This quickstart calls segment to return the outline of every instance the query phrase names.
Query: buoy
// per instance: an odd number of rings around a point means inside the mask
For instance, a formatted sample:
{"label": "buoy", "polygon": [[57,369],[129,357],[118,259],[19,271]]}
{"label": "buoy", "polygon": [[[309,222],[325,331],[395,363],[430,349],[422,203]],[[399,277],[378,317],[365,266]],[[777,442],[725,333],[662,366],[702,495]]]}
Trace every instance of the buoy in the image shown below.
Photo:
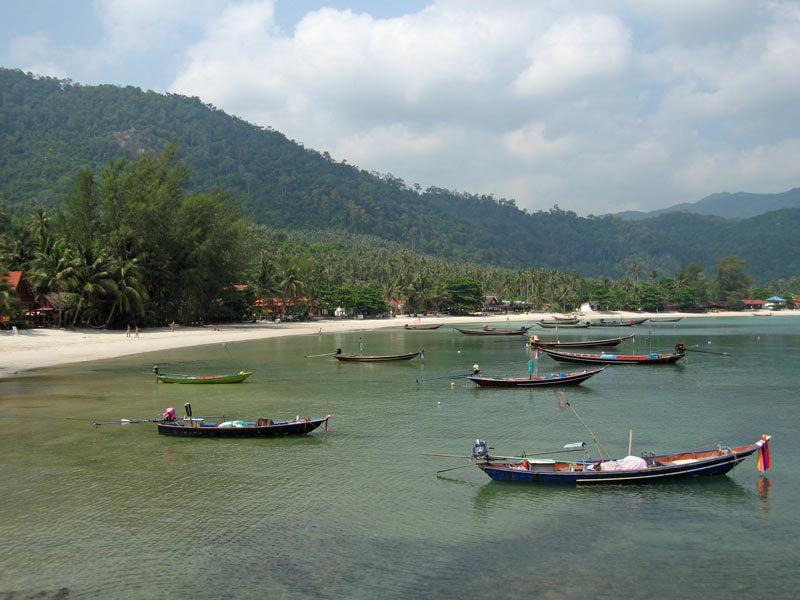
{"label": "buoy", "polygon": [[455,387],[455,382],[450,382],[450,387],[453,388]]}
{"label": "buoy", "polygon": [[457,353],[460,354],[461,354],[461,350],[458,350]]}
{"label": "buoy", "polygon": [[437,401],[437,406],[441,405],[442,403],[441,401]]}

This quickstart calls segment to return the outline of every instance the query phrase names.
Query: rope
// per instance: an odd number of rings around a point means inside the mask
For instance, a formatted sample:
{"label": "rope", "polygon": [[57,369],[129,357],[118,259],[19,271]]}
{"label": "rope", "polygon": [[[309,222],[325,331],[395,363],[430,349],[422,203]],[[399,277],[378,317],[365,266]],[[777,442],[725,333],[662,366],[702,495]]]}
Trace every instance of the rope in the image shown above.
{"label": "rope", "polygon": [[581,423],[590,434],[593,440],[597,446],[602,459],[603,453],[610,461],[611,457],[610,454],[607,452],[593,432],[583,420],[571,404],[567,400],[566,405],[570,408]]}

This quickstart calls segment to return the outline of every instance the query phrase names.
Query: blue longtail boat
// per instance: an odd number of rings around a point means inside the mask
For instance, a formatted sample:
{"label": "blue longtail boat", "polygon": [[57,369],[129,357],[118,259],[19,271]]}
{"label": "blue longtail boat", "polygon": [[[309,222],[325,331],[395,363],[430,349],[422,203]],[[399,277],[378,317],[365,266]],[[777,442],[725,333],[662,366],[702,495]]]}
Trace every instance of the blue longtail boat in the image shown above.
{"label": "blue longtail boat", "polygon": [[[770,468],[769,441],[772,437],[764,434],[761,439],[752,444],[734,447],[720,445],[714,449],[659,455],[646,453],[641,457],[629,456],[619,460],[586,460],[564,461],[527,457],[496,457],[489,454],[490,449],[484,440],[476,440],[471,453],[476,466],[494,480],[530,484],[559,484],[580,485],[656,483],[679,478],[693,478],[726,474],[749,456],[758,452],[758,468],[763,472]],[[585,449],[585,443],[567,445],[568,449],[542,454],[550,454]]]}

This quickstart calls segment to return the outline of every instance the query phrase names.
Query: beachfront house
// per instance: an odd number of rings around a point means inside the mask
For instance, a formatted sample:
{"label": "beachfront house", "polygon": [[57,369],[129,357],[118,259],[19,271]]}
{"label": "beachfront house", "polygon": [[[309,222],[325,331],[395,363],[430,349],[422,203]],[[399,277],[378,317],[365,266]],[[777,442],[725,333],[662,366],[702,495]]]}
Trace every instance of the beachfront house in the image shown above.
{"label": "beachfront house", "polygon": [[405,308],[406,304],[404,300],[391,299],[387,302],[393,315],[398,315],[405,314]]}
{"label": "beachfront house", "polygon": [[759,310],[764,308],[765,302],[764,300],[756,299],[743,299],[741,302],[742,306],[747,310]]}
{"label": "beachfront house", "polygon": [[[22,271],[9,271],[4,273],[0,273],[0,282],[3,288],[9,292],[9,301],[5,303],[9,309],[0,314],[0,326],[9,327],[12,323],[15,317],[23,316],[28,317],[35,316],[37,305],[32,288]],[[16,306],[17,310],[13,310]]]}
{"label": "beachfront house", "polygon": [[499,299],[496,295],[485,295],[483,303],[483,312],[502,312],[502,305]]}

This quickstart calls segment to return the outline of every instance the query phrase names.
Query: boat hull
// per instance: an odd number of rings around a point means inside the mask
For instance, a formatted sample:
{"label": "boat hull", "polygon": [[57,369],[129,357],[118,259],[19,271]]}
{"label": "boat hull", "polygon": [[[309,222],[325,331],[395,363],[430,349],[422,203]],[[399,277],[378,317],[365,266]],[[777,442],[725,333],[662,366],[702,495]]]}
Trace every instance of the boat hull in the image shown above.
{"label": "boat hull", "polygon": [[407,330],[435,330],[440,328],[443,324],[429,324],[411,325],[407,324],[403,327]]}
{"label": "boat hull", "polygon": [[668,480],[687,479],[726,474],[756,451],[756,446],[747,449],[717,457],[680,465],[651,467],[638,470],[605,472],[601,471],[549,472],[530,470],[503,465],[494,465],[490,463],[479,463],[475,465],[495,481],[500,481],[533,484],[599,485],[615,484],[620,485],[660,483]]}
{"label": "boat hull", "polygon": [[418,352],[396,355],[386,355],[382,356],[378,355],[362,355],[340,354],[334,356],[338,361],[345,362],[379,362],[400,361],[413,359],[414,357],[418,356],[423,352]]}
{"label": "boat hull", "polygon": [[517,336],[526,334],[530,327],[525,327],[518,329],[467,329],[455,328],[460,332],[466,335],[489,336]]}
{"label": "boat hull", "polygon": [[622,342],[633,338],[635,334],[616,338],[567,342],[548,342],[538,341],[533,343],[534,346],[538,346],[542,348],[552,348],[556,349],[563,348],[603,347],[614,347]]}
{"label": "boat hull", "polygon": [[246,380],[253,372],[243,372],[236,374],[229,375],[209,376],[171,375],[167,374],[157,375],[157,381],[161,383],[192,384],[217,384],[240,383]]}
{"label": "boat hull", "polygon": [[542,328],[552,329],[559,328],[565,329],[572,328],[586,328],[590,327],[590,323],[558,323],[537,321],[536,325]]}
{"label": "boat hull", "polygon": [[620,364],[650,365],[669,364],[673,364],[686,355],[677,353],[650,355],[609,355],[594,353],[573,353],[561,352],[542,347],[541,350],[549,356],[560,362],[565,362],[585,364],[603,364],[607,365]]}
{"label": "boat hull", "polygon": [[565,385],[575,385],[579,384],[605,369],[605,366],[598,369],[587,370],[578,372],[568,373],[550,374],[547,376],[536,376],[532,378],[495,378],[479,376],[468,376],[467,378],[471,381],[482,387],[513,387],[517,388],[542,387]]}
{"label": "boat hull", "polygon": [[287,435],[303,435],[311,432],[327,422],[330,416],[319,419],[283,422],[265,426],[241,427],[224,427],[195,426],[191,427],[179,424],[158,423],[158,434],[187,437],[243,438],[248,437],[275,437]]}

